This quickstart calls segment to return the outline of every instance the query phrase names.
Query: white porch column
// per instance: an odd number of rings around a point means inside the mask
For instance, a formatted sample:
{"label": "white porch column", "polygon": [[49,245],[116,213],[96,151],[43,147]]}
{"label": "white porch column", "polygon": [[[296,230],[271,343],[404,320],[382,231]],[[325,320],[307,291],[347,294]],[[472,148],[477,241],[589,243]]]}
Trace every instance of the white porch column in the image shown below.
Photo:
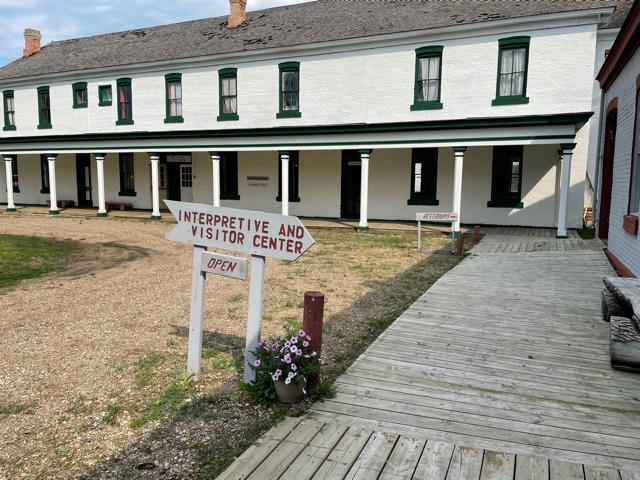
{"label": "white porch column", "polygon": [[13,156],[5,156],[6,181],[7,191],[7,205],[6,212],[16,212],[14,201],[13,188],[13,175],[12,168]]}
{"label": "white porch column", "polygon": [[289,151],[279,151],[280,160],[281,164],[281,191],[282,215],[289,215]]}
{"label": "white porch column", "polygon": [[99,207],[97,217],[107,217],[108,215],[106,208],[105,197],[104,172],[104,160],[107,154],[99,153],[94,153],[96,163],[98,186],[98,201]]}
{"label": "white porch column", "polygon": [[150,158],[151,164],[152,195],[152,211],[151,220],[161,220],[162,218],[159,209],[159,154],[152,152],[147,152]]}
{"label": "white porch column", "polygon": [[359,150],[361,161],[361,180],[360,203],[360,219],[358,229],[360,231],[368,231],[368,194],[369,172],[369,162],[371,150],[367,149],[368,150]]}
{"label": "white porch column", "polygon": [[50,198],[50,214],[59,214],[59,211],[57,205],[56,176],[55,173],[55,160],[58,154],[45,154],[47,159],[49,168],[49,176]]}
{"label": "white porch column", "polygon": [[213,206],[220,207],[220,156],[219,152],[209,152],[212,161],[213,179]]}
{"label": "white porch column", "polygon": [[461,205],[462,189],[462,182],[464,153],[466,152],[467,147],[452,147],[454,152],[455,159],[454,168],[453,201],[453,212],[457,213],[457,219],[452,226],[454,234],[458,234],[460,231]]}
{"label": "white porch column", "polygon": [[561,144],[562,154],[561,176],[560,187],[560,196],[558,216],[557,237],[560,238],[567,238],[566,227],[566,223],[569,191],[570,187],[570,179],[572,155],[573,149],[577,146],[574,142],[573,144]]}

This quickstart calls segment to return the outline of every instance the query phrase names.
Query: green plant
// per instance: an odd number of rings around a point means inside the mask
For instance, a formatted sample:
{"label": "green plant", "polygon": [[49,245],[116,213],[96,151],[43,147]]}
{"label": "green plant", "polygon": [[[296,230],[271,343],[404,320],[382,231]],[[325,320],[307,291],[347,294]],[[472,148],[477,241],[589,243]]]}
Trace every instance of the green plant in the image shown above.
{"label": "green plant", "polygon": [[30,409],[36,406],[38,402],[34,401],[29,403],[19,404],[21,403],[13,404],[0,404],[0,414],[18,414],[22,412]]}
{"label": "green plant", "polygon": [[117,416],[120,412],[124,410],[124,407],[116,404],[110,404],[107,408],[107,412],[102,416],[102,421],[108,424],[113,425]]}
{"label": "green plant", "polygon": [[60,455],[66,455],[71,452],[72,447],[67,444],[61,444],[63,445],[59,445],[56,449],[56,453]]}
{"label": "green plant", "polygon": [[317,353],[309,348],[311,337],[302,330],[296,331],[292,324],[283,325],[284,332],[282,336],[272,337],[268,340],[261,340],[251,352],[255,357],[255,361],[249,366],[255,373],[256,378],[252,384],[241,384],[242,390],[255,402],[265,405],[271,400],[275,398],[275,389],[273,383],[281,379],[287,384],[298,385],[301,379],[319,371],[322,362]]}

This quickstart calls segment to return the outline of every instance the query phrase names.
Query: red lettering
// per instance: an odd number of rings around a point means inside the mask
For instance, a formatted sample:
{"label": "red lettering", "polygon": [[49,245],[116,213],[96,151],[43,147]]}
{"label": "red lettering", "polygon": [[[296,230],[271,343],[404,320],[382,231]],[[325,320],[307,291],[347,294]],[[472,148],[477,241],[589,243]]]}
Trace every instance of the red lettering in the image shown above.
{"label": "red lettering", "polygon": [[290,239],[289,238],[286,242],[286,251],[289,253],[293,253],[293,245],[294,241]]}
{"label": "red lettering", "polygon": [[298,241],[297,241],[295,243],[295,248],[294,253],[298,254],[302,254],[302,242]]}
{"label": "red lettering", "polygon": [[206,230],[206,238],[208,239],[212,239],[213,237],[213,231],[211,227],[208,227]]}
{"label": "red lettering", "polygon": [[228,228],[229,217],[225,216],[222,216],[222,221],[221,226],[226,228],[227,226]]}
{"label": "red lettering", "polygon": [[195,237],[197,233],[198,227],[194,225],[191,228],[192,232],[192,236],[194,236]]}
{"label": "red lettering", "polygon": [[207,214],[206,217],[206,225],[212,225],[213,216],[211,214]]}
{"label": "red lettering", "polygon": [[267,234],[268,232],[269,222],[262,222],[262,233],[263,233]]}
{"label": "red lettering", "polygon": [[295,237],[299,239],[303,238],[304,234],[304,228],[300,226],[296,226],[296,232]]}
{"label": "red lettering", "polygon": [[254,235],[253,239],[253,243],[252,241],[254,247],[258,248],[262,245],[260,245],[260,240],[258,239],[262,238],[258,235]]}
{"label": "red lettering", "polygon": [[295,236],[295,225],[291,225],[287,226],[287,237],[291,237]]}
{"label": "red lettering", "polygon": [[219,224],[221,220],[221,216],[219,215],[215,215],[214,218],[214,225],[218,225]]}
{"label": "red lettering", "polygon": [[238,232],[238,243],[242,245],[244,245],[244,233],[240,232]]}
{"label": "red lettering", "polygon": [[215,261],[215,260],[216,259],[212,258],[208,261],[207,266],[207,267],[211,269],[212,267],[213,269],[213,265]]}
{"label": "red lettering", "polygon": [[279,235],[284,236],[286,235],[284,225],[283,223],[280,228],[278,233]]}
{"label": "red lettering", "polygon": [[229,224],[229,228],[234,229],[236,228],[236,217],[230,217]]}
{"label": "red lettering", "polygon": [[229,264],[226,271],[229,272],[233,273],[237,265],[237,262],[228,262]]}

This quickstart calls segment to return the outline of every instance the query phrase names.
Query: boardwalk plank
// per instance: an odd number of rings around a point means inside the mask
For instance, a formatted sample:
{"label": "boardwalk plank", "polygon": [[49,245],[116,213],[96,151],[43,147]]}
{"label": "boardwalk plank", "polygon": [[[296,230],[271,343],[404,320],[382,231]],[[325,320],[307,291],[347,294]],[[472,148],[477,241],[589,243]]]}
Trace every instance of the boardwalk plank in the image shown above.
{"label": "boardwalk plank", "polygon": [[516,458],[515,480],[549,480],[549,461],[546,459],[522,455],[518,455]]}
{"label": "boardwalk plank", "polygon": [[408,480],[412,478],[417,465],[419,461],[427,441],[426,439],[418,439],[402,436],[398,441],[389,458],[378,480]]}
{"label": "boardwalk plank", "polygon": [[341,479],[345,477],[351,468],[364,447],[373,433],[371,429],[351,427],[343,436],[312,478],[315,480],[326,480]]}
{"label": "boardwalk plank", "polygon": [[446,480],[475,480],[480,478],[483,456],[483,450],[481,449],[456,445],[453,452]]}
{"label": "boardwalk plank", "polygon": [[619,471],[615,469],[599,467],[595,467],[587,465],[584,465],[585,480],[621,480],[621,475]]}
{"label": "boardwalk plank", "polygon": [[454,445],[449,443],[433,440],[429,440],[426,445],[416,469],[414,476],[415,479],[434,480],[445,480],[449,467],[454,449]]}
{"label": "boardwalk plank", "polygon": [[325,424],[318,433],[278,480],[303,480],[312,478],[315,473],[330,454],[332,450],[342,438],[348,429],[348,427],[343,425]]}
{"label": "boardwalk plank", "polygon": [[398,435],[391,434],[384,432],[376,432],[372,435],[345,478],[345,480],[368,480],[372,478],[377,478],[380,473],[383,469],[388,458],[394,448],[398,439]]}
{"label": "boardwalk plank", "polygon": [[549,462],[550,480],[584,480],[584,470],[583,465],[551,459]]}
{"label": "boardwalk plank", "polygon": [[480,480],[513,480],[515,468],[515,455],[488,450],[484,452],[484,456],[482,466]]}

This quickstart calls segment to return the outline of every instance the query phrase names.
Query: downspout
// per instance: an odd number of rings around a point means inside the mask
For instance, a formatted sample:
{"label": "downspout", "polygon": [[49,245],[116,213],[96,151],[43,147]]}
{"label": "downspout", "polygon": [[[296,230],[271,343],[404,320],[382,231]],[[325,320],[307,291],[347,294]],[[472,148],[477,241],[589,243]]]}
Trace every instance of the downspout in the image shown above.
{"label": "downspout", "polygon": [[592,219],[590,224],[584,225],[589,228],[590,228],[596,225],[598,218],[599,212],[596,208],[598,204],[600,188],[600,171],[602,167],[602,155],[601,151],[602,147],[602,136],[604,116],[604,112],[605,92],[601,89],[600,107],[599,116],[597,146],[597,154],[596,167],[594,175],[592,200],[591,204],[592,214]]}

